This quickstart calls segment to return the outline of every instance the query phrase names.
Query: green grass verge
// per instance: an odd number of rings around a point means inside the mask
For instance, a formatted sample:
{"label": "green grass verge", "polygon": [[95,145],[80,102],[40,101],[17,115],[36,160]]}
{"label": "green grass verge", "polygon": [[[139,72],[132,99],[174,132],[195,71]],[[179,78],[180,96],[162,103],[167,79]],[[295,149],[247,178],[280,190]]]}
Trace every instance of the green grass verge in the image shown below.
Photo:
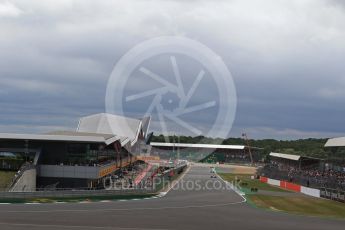
{"label": "green grass verge", "polygon": [[235,178],[239,179],[243,182],[247,183],[247,186],[242,186],[242,190],[246,193],[246,198],[250,204],[256,207],[261,208],[272,211],[277,211],[300,215],[313,216],[319,217],[334,218],[338,218],[345,219],[345,204],[329,200],[304,196],[285,196],[277,194],[273,196],[269,195],[256,194],[250,192],[250,188],[254,187],[264,191],[279,192],[290,192],[290,191],[273,186],[263,183],[258,180],[252,180],[250,175],[240,174],[220,173],[219,175],[224,179],[230,182],[235,181]]}
{"label": "green grass verge", "polygon": [[275,211],[281,211],[294,214],[303,215],[322,217],[341,218],[345,218],[345,204],[329,200],[322,199],[302,196],[300,197],[289,197],[279,196],[257,195],[248,195],[247,197],[249,198],[251,203],[260,208]]}
{"label": "green grass verge", "polygon": [[242,188],[242,190],[246,190],[243,192],[247,192],[252,188],[256,188],[260,191],[261,190],[265,191],[282,192],[290,192],[290,191],[282,189],[278,187],[272,186],[268,184],[260,182],[258,179],[251,179],[251,175],[245,174],[239,174],[223,173],[219,173],[220,176],[225,180],[230,182],[234,182],[236,179],[236,178],[241,180],[240,185]]}
{"label": "green grass verge", "polygon": [[13,179],[16,172],[10,171],[0,171],[0,191],[3,191],[4,190],[11,184],[12,180]]}

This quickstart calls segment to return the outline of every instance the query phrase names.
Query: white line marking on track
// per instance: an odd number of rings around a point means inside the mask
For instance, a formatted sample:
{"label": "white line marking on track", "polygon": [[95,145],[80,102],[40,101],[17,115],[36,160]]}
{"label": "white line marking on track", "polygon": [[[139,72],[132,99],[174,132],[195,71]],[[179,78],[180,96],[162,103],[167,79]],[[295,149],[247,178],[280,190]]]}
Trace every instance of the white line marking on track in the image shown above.
{"label": "white line marking on track", "polygon": [[[26,224],[10,223],[0,222],[0,225],[12,226],[16,226],[27,227],[27,226],[32,227],[40,227],[45,228],[45,229],[49,227],[52,228],[57,228],[61,229],[66,228],[72,228],[91,229],[115,229],[122,230],[153,230],[151,227],[150,229],[144,228],[129,228],[125,227],[107,226],[88,226],[70,225],[47,225],[41,224],[43,225],[37,224],[30,224],[24,223]],[[156,230],[167,230],[165,229],[153,229]]]}
{"label": "white line marking on track", "polygon": [[82,201],[77,203],[84,204],[89,204],[93,202],[90,201]]}
{"label": "white line marking on track", "polygon": [[[248,202],[247,201],[247,200],[242,192],[239,191],[235,189],[232,189],[235,193],[242,197],[243,201],[242,203]],[[221,176],[220,177],[216,171],[215,169],[215,173],[218,178],[226,184],[229,184],[229,182],[224,180]]]}
{"label": "white line marking on track", "polygon": [[[166,192],[160,192],[158,195],[150,197],[139,199],[128,199],[116,200],[121,202],[130,201],[149,200],[152,199],[162,198],[167,195],[170,190],[177,185],[178,182],[182,179],[183,179],[186,174],[190,171],[191,167],[190,165],[189,167],[182,177],[178,179],[179,180],[173,182],[172,186],[170,186]],[[86,204],[95,203],[97,202],[87,201],[82,201],[77,203],[82,204]],[[53,202],[53,204],[62,204],[67,203],[69,202]],[[40,203],[23,203],[28,205],[37,204],[42,204]],[[104,201],[97,201],[102,203],[111,202],[111,201],[106,200]],[[11,205],[11,203],[0,203],[0,205]]]}
{"label": "white line marking on track", "polygon": [[[247,201],[245,197],[239,193],[234,190],[233,190],[235,193],[242,197],[242,201],[227,203],[220,204],[200,205],[178,206],[159,207],[131,208],[125,208],[97,209],[65,209],[43,210],[22,210],[24,211],[16,210],[4,211],[0,210],[0,213],[38,213],[71,212],[101,212],[122,211],[135,211],[156,210],[181,209],[203,208],[212,207],[223,207],[232,205],[236,205],[244,203]],[[163,197],[158,195],[148,199],[155,199]],[[190,168],[189,169],[178,181],[179,181],[189,172]],[[216,174],[224,183],[229,183],[225,181],[217,174]],[[129,200],[117,200],[121,202],[127,201],[131,201]],[[91,204],[92,203],[85,201],[87,202],[80,202],[83,203],[87,203]],[[170,187],[169,191],[174,187]],[[162,196],[164,197],[166,194]]]}
{"label": "white line marking on track", "polygon": [[179,206],[158,207],[132,208],[121,208],[115,209],[117,208],[111,209],[65,209],[45,210],[24,210],[22,211],[18,210],[4,211],[0,211],[0,213],[49,213],[70,212],[103,212],[124,211],[135,211],[156,210],[160,210],[181,209],[188,209],[199,208],[218,207],[222,207],[241,204],[247,202],[244,200],[241,201],[228,203],[220,204],[200,205]]}

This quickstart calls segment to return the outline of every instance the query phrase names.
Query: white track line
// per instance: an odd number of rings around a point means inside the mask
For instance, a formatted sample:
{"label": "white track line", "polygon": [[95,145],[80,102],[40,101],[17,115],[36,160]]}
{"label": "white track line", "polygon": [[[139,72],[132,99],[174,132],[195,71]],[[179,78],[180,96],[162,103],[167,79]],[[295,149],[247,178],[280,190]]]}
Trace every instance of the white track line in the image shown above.
{"label": "white track line", "polygon": [[[49,227],[52,228],[57,228],[61,229],[66,228],[73,228],[80,229],[78,228],[85,229],[106,229],[131,230],[153,230],[153,229],[141,228],[130,228],[111,226],[92,226],[66,225],[47,225],[41,224],[43,225],[37,224],[21,224],[4,222],[0,222],[0,225],[10,226],[14,226],[27,227],[27,226],[32,227],[41,227],[45,228]],[[154,229],[155,230],[166,230],[164,229]]]}
{"label": "white track line", "polygon": [[[231,188],[235,193],[242,197],[243,201],[242,203],[248,202],[247,201],[247,200],[244,195],[245,195],[245,194],[241,192],[236,189]],[[220,176],[218,174],[215,169],[214,171],[215,173],[218,178],[226,184],[230,184],[230,182],[226,181]]]}
{"label": "white track line", "polygon": [[228,203],[220,204],[200,205],[179,206],[162,207],[158,207],[154,208],[155,207],[135,208],[128,208],[108,209],[65,209],[45,210],[27,210],[19,211],[21,210],[5,211],[0,211],[0,213],[51,213],[72,212],[104,212],[125,211],[135,211],[156,210],[161,210],[182,209],[190,209],[199,208],[218,207],[222,207],[241,204],[247,202],[244,200],[241,201]]}
{"label": "white track line", "polygon": [[[0,213],[4,212],[9,213],[43,213],[66,212],[100,212],[123,211],[138,211],[143,210],[141,211],[150,210],[157,210],[180,209],[188,209],[197,208],[218,207],[222,207],[231,205],[235,205],[244,203],[247,201],[245,197],[240,193],[237,191],[233,190],[235,193],[242,197],[242,201],[227,203],[222,204],[200,205],[178,206],[163,207],[149,208],[150,207],[142,208],[131,208],[109,209],[94,209],[90,210],[86,209],[66,209],[44,210],[39,210],[17,211],[19,210],[13,211],[0,211]],[[178,179],[167,191],[167,192],[162,193],[159,195],[148,198],[140,199],[139,200],[144,200],[161,198],[167,195],[170,190],[175,186],[176,186],[178,182],[184,178],[191,169],[191,165],[180,179]],[[222,181],[225,183],[230,183],[224,180],[216,173],[217,177]],[[81,202],[84,204],[91,204],[91,202]],[[122,202],[127,201],[131,201],[129,200],[116,200]],[[38,204],[36,203],[29,203],[32,204]],[[137,200],[138,199],[131,199],[133,200]]]}
{"label": "white track line", "polygon": [[[160,210],[181,209],[188,209],[197,208],[218,207],[223,207],[232,205],[236,205],[245,203],[247,201],[245,197],[239,193],[234,190],[233,190],[235,193],[242,197],[242,201],[228,203],[220,204],[200,205],[178,206],[163,207],[159,207],[131,208],[121,208],[115,209],[117,208],[105,209],[91,209],[93,210],[85,209],[64,209],[46,210],[42,210],[14,211],[0,211],[0,213],[4,212],[9,213],[39,213],[70,212],[103,212],[124,211],[135,211],[156,210]],[[185,172],[185,174],[177,181],[179,181],[189,172],[190,168],[189,169],[189,170]],[[225,181],[217,174],[216,174],[220,180],[224,182],[225,183],[229,183]],[[121,201],[129,201],[127,200],[118,200]],[[170,191],[173,186],[168,190]],[[154,198],[159,198],[158,196]]]}

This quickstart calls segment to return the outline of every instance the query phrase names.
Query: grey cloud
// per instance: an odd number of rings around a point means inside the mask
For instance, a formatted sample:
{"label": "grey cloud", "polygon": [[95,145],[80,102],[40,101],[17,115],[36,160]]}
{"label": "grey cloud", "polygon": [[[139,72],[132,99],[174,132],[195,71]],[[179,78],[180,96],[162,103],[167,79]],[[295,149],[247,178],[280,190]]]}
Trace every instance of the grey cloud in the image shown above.
{"label": "grey cloud", "polygon": [[[340,135],[345,133],[343,120],[345,95],[343,91],[345,80],[345,69],[343,63],[345,56],[345,15],[342,1],[307,0],[285,1],[268,0],[264,1],[220,1],[215,4],[211,1],[108,1],[104,2],[86,1],[29,1],[19,0],[8,3],[21,12],[10,17],[2,17],[0,3],[0,104],[1,108],[0,123],[6,126],[5,130],[31,130],[38,133],[36,126],[43,130],[51,126],[72,126],[79,116],[95,112],[103,112],[106,84],[114,64],[133,46],[147,39],[163,35],[182,35],[202,42],[221,56],[234,76],[239,101],[237,114],[232,135],[237,135],[246,128],[257,137],[286,136],[290,138],[308,136]],[[207,129],[214,113],[210,112],[206,116],[196,118],[193,124]],[[204,87],[195,102],[202,101],[215,94],[217,91]],[[145,106],[130,108],[127,113],[137,118]],[[159,63],[153,63],[163,75],[172,73]],[[132,90],[149,87],[145,81],[138,81]]]}

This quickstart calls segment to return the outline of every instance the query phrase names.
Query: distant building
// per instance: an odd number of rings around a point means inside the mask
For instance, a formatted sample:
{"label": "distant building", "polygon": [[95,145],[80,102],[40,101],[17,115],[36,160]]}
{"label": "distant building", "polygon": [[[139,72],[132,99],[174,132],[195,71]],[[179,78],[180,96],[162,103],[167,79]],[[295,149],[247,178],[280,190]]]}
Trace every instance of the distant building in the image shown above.
{"label": "distant building", "polygon": [[251,159],[250,152],[253,158],[253,162],[258,162],[261,158],[260,154],[262,149],[243,145],[231,145],[201,144],[179,143],[173,143],[151,142],[152,149],[151,154],[154,155],[158,155],[163,158],[173,158],[171,159],[179,158],[186,159],[192,161],[199,161],[213,163],[251,163]]}
{"label": "distant building", "polygon": [[345,147],[345,137],[337,137],[339,138],[334,138],[328,139],[327,143],[326,141],[325,147]]}
{"label": "distant building", "polygon": [[[45,134],[18,134],[0,133],[0,169],[5,170],[18,170],[21,165],[26,161],[25,168],[20,171],[21,174],[26,168],[31,170],[30,181],[21,184],[20,188],[15,190],[29,191],[36,189],[32,187],[44,188],[48,186],[53,186],[67,188],[95,188],[99,186],[102,178],[128,165],[136,160],[135,155],[140,154],[142,150],[147,151],[147,147],[145,141],[151,118],[135,119],[109,114],[102,113],[81,118],[78,127],[75,131],[57,131]],[[21,156],[14,160],[14,156]]]}

